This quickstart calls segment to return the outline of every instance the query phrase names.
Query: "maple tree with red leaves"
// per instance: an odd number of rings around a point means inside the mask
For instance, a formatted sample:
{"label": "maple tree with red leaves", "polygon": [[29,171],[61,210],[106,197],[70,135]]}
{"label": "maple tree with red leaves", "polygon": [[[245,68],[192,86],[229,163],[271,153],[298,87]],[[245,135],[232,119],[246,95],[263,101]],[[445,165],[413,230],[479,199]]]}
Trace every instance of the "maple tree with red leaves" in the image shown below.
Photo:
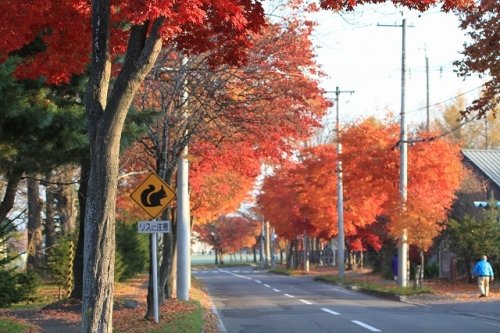
{"label": "maple tree with red leaves", "polygon": [[458,71],[459,75],[465,78],[475,73],[487,79],[480,97],[473,102],[472,106],[462,111],[462,115],[467,117],[474,113],[479,117],[486,117],[490,111],[496,117],[498,112],[498,105],[500,101],[500,70],[498,64],[498,51],[500,47],[500,37],[498,33],[500,29],[500,3],[495,0],[481,0],[472,10],[464,12],[460,14],[460,27],[467,32],[469,38],[464,45],[464,51],[461,53],[465,56],[463,60],[455,62],[458,67]]}
{"label": "maple tree with red leaves", "polygon": [[[425,251],[431,246],[433,240],[443,228],[446,215],[451,206],[462,175],[462,168],[458,145],[443,139],[417,143],[409,149],[408,176],[409,180],[407,205],[403,211],[401,207],[398,183],[399,171],[399,155],[395,145],[399,138],[398,124],[394,122],[383,122],[370,118],[360,123],[349,126],[342,133],[343,154],[342,159],[344,174],[344,224],[346,239],[352,251],[364,251],[368,246],[376,250],[380,249],[382,241],[378,235],[370,232],[370,225],[377,221],[377,216],[384,215],[390,219],[388,230],[393,237],[400,235],[403,229],[408,229],[408,242]],[[289,167],[278,170],[264,181],[259,201],[264,217],[273,223],[278,234],[291,239],[305,232],[315,237],[329,239],[337,235],[336,170],[337,158],[334,145],[323,145],[317,147],[305,149],[301,154],[298,162]],[[423,139],[432,137],[432,133],[420,133]]]}
{"label": "maple tree with red leaves", "polygon": [[[251,189],[254,181],[260,171],[261,160],[272,161],[277,160],[310,134],[312,128],[319,125],[319,120],[326,110],[328,103],[321,93],[317,78],[321,75],[314,61],[313,47],[310,38],[312,25],[293,14],[278,23],[268,24],[260,33],[253,36],[254,46],[247,50],[245,65],[238,67],[226,65],[213,69],[208,62],[208,54],[192,55],[187,59],[171,48],[165,48],[134,102],[134,107],[142,113],[154,113],[158,115],[148,127],[148,136],[140,139],[146,159],[136,154],[141,161],[137,163],[127,157],[131,165],[143,164],[145,168],[156,171],[167,183],[174,185],[173,177],[177,166],[176,161],[183,148],[189,143],[191,214],[194,223],[202,223],[236,210]],[[175,264],[174,259],[162,255],[162,265]],[[175,215],[170,213],[168,217],[175,223]],[[160,282],[167,278],[160,273]],[[118,199],[119,207],[125,201]],[[167,284],[167,297],[171,289]],[[160,302],[164,299],[160,291]]]}
{"label": "maple tree with red leaves", "polygon": [[199,235],[200,240],[210,245],[214,248],[216,259],[216,264],[223,263],[223,255],[226,253],[233,254],[241,250],[241,249],[250,247],[255,244],[256,237],[260,232],[260,225],[257,221],[238,215],[232,216],[221,216],[217,219],[200,225],[195,225],[194,229]]}
{"label": "maple tree with red leaves", "polygon": [[[264,25],[264,14],[260,2],[248,0],[198,0],[174,2],[168,1],[149,2],[141,0],[75,0],[5,0],[0,3],[0,55],[3,59],[18,52],[26,54],[17,72],[19,77],[32,78],[45,77],[48,83],[58,83],[68,82],[72,75],[82,73],[90,63],[89,79],[86,99],[86,110],[91,151],[91,167],[85,219],[85,250],[83,307],[84,311],[82,332],[112,332],[112,306],[114,259],[114,226],[118,169],[119,144],[124,122],[135,93],[150,71],[164,44],[176,45],[180,50],[189,53],[199,53],[211,49],[219,51],[211,54],[209,61],[212,66],[227,62],[241,65],[245,59],[243,51],[252,44],[250,36]],[[336,9],[349,8],[364,1],[341,1],[332,0],[323,2],[324,8]],[[473,1],[459,0],[445,0],[443,9],[469,6]],[[402,5],[424,9],[429,6],[418,6],[419,0],[393,1]],[[433,4],[438,2],[430,0],[424,3]],[[111,74],[116,78],[111,81]]]}

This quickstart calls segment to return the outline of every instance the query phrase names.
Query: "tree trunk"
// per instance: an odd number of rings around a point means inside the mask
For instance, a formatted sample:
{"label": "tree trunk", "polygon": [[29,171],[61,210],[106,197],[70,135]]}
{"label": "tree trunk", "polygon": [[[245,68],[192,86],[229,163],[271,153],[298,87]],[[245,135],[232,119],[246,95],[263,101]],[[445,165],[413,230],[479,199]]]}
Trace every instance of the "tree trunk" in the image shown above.
{"label": "tree trunk", "polygon": [[81,169],[80,184],[78,192],[79,214],[78,239],[73,264],[73,288],[70,297],[76,299],[82,299],[83,289],[83,281],[84,243],[85,217],[85,211],[89,176],[90,174],[90,162],[89,158],[83,158],[81,162]]}
{"label": "tree trunk", "polygon": [[21,174],[13,174],[7,177],[8,181],[4,196],[0,205],[0,221],[4,221],[10,211],[13,207],[16,194],[19,183],[21,179]]}
{"label": "tree trunk", "polygon": [[28,188],[28,223],[27,227],[28,235],[28,259],[27,268],[29,271],[42,269],[43,264],[43,250],[42,245],[43,241],[42,236],[42,225],[41,216],[42,204],[39,193],[39,182],[31,178],[27,180]]}
{"label": "tree trunk", "polygon": [[115,213],[120,141],[125,119],[135,93],[152,67],[161,49],[161,39],[158,33],[164,19],[160,17],[150,24],[134,25],[130,28],[130,35],[127,49],[122,68],[114,83],[113,88],[109,89],[111,69],[109,49],[111,24],[110,23],[111,0],[93,0],[92,5],[92,57],[86,97],[86,111],[88,123],[88,131],[91,153],[91,165],[85,214],[84,239],[84,262],[82,316],[82,333],[112,333],[112,320],[114,281],[115,239]]}
{"label": "tree trunk", "polygon": [[55,203],[54,186],[52,183],[53,178],[51,172],[49,172],[46,177],[47,177],[48,183],[46,183],[45,191],[46,195],[45,215],[45,244],[47,250],[53,247],[56,241],[55,222],[55,211],[54,207]]}
{"label": "tree trunk", "polygon": [[71,180],[72,168],[70,167],[65,167],[58,180],[62,184],[58,184],[55,194],[56,204],[56,208],[59,218],[62,233],[69,236],[73,235],[76,230],[76,217],[74,203],[74,191],[72,186],[63,183],[67,183]]}
{"label": "tree trunk", "polygon": [[171,233],[164,234],[163,241],[162,253],[161,258],[161,264],[159,272],[159,303],[163,304],[167,298],[171,298],[173,295],[172,290],[172,286],[168,282],[169,275],[170,275],[174,264],[173,260],[175,251],[175,228],[172,227]]}

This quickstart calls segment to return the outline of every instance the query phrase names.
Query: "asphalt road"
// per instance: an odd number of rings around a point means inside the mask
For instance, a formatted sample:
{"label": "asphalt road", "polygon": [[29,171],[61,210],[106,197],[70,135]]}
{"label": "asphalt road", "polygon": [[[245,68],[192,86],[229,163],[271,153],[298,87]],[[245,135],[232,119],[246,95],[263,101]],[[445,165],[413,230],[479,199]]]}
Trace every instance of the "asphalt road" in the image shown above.
{"label": "asphalt road", "polygon": [[203,280],[213,301],[221,321],[220,326],[221,332],[234,333],[317,333],[321,332],[352,333],[386,332],[403,333],[467,333],[500,333],[500,322],[490,319],[464,315],[434,308],[377,298],[339,287],[313,281],[311,277],[292,277],[270,274],[264,271],[238,268],[193,271],[196,277]]}

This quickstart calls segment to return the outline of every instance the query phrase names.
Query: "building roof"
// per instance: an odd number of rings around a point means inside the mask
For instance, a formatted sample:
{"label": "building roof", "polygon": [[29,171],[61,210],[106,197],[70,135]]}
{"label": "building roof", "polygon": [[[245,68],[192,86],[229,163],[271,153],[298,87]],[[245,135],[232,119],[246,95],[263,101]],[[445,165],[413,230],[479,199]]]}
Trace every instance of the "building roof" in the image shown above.
{"label": "building roof", "polygon": [[466,159],[471,163],[478,169],[495,184],[500,188],[500,150],[485,150],[463,149],[462,152]]}

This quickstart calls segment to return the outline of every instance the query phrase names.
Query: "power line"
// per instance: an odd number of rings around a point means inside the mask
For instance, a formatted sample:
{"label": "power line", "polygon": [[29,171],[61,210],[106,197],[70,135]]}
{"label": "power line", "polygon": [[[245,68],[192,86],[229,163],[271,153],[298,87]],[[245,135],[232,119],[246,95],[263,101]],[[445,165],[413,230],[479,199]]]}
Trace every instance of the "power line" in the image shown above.
{"label": "power line", "polygon": [[403,141],[399,140],[393,147],[393,149],[395,149],[399,146],[401,142],[412,143],[425,142],[429,142],[434,141],[450,134],[460,129],[464,126],[474,121],[479,119],[479,115],[467,120],[455,127],[438,135],[433,136],[428,138],[420,138]]}
{"label": "power line", "polygon": [[[452,100],[465,95],[469,93],[479,89],[483,87],[485,85],[483,84],[463,93],[457,95],[444,100],[439,102],[437,102],[431,105],[429,105],[429,107],[433,107],[444,103],[448,101]],[[423,110],[427,108],[427,106],[423,107],[409,111],[406,113],[411,113]]]}

